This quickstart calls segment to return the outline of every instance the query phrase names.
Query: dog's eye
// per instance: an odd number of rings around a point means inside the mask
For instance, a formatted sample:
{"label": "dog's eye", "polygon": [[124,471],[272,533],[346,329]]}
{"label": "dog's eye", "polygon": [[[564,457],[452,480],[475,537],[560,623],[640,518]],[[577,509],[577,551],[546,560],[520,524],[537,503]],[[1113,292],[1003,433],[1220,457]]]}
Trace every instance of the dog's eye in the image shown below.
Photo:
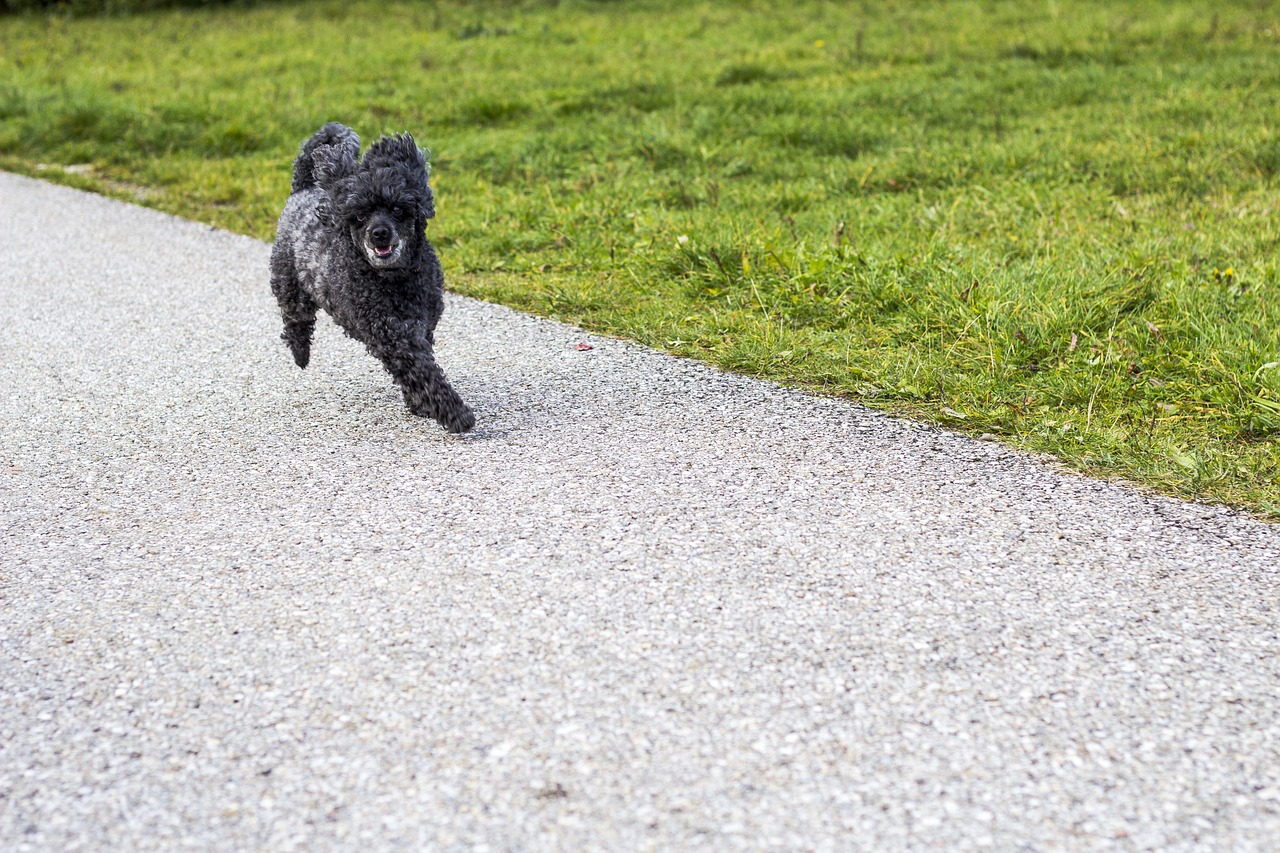
{"label": "dog's eye", "polygon": [[404,212],[403,208],[398,205],[393,207],[391,212],[394,218],[398,219],[402,217]]}

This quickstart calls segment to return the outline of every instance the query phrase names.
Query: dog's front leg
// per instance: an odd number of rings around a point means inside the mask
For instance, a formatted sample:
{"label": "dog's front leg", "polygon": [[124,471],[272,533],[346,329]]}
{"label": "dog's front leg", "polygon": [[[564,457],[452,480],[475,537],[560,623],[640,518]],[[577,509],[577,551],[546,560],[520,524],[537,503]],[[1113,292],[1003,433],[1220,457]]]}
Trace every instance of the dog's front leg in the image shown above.
{"label": "dog's front leg", "polygon": [[293,269],[291,253],[278,242],[273,249],[272,262],[271,288],[278,301],[283,322],[282,340],[286,342],[298,366],[305,369],[309,363],[311,342],[316,320],[317,304],[302,287]]}
{"label": "dog's front leg", "polygon": [[434,419],[452,433],[468,432],[475,424],[474,414],[450,383],[435,359],[431,348],[418,341],[401,341],[399,346],[389,349],[382,349],[375,353],[401,388],[407,405],[414,414]]}

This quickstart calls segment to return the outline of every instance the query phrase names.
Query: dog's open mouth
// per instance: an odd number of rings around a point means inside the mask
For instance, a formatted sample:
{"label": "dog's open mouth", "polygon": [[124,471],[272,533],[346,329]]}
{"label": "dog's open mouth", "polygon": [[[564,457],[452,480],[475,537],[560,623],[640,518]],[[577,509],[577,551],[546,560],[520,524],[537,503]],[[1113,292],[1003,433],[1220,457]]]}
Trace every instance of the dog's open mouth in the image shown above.
{"label": "dog's open mouth", "polygon": [[402,240],[388,243],[365,242],[365,249],[370,262],[377,267],[395,264],[400,256],[403,245]]}

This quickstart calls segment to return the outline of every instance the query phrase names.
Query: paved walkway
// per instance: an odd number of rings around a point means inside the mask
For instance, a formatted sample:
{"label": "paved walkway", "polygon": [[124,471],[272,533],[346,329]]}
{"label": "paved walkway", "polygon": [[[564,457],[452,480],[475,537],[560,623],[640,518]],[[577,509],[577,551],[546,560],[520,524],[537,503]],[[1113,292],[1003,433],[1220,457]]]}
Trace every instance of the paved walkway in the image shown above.
{"label": "paved walkway", "polygon": [[459,439],[408,415],[382,368],[323,320],[310,369],[299,372],[279,340],[264,244],[74,191],[0,173],[0,849],[25,850],[626,849],[1275,849],[1280,837],[1280,530],[1216,508],[1177,503],[1056,471],[1000,448],[712,370],[475,301],[453,297],[439,331],[441,363],[480,417],[476,433]]}

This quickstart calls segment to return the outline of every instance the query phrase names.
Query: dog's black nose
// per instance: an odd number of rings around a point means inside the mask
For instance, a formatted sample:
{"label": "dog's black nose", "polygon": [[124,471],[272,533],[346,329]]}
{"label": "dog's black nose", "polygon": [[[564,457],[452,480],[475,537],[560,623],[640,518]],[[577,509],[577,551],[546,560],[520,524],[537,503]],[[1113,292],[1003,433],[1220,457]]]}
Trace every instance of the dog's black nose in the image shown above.
{"label": "dog's black nose", "polygon": [[390,241],[391,231],[386,225],[378,225],[370,230],[370,239],[377,245],[387,245]]}

